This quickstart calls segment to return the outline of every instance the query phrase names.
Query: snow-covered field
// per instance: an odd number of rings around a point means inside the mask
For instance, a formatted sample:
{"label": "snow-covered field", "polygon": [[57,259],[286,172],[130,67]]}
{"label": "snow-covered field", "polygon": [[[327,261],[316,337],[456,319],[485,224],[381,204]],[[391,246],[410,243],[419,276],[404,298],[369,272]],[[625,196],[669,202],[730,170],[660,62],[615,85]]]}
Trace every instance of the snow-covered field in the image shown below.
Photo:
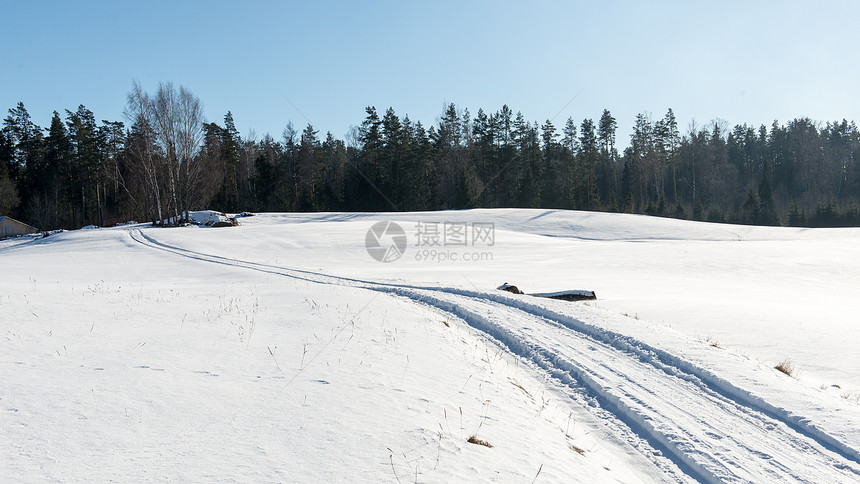
{"label": "snow-covered field", "polygon": [[[860,480],[860,296],[860,230],[763,228],[697,223],[628,215],[536,210],[473,210],[469,211],[385,214],[259,214],[229,228],[154,228],[142,225],[65,232],[42,239],[0,240],[0,475],[7,481],[60,481],[435,482],[778,481],[851,482]],[[402,242],[395,232],[368,232],[378,222],[396,222],[409,242],[398,261],[379,263],[365,249],[371,238],[385,248]],[[495,291],[505,281],[530,294],[574,289],[595,290],[598,301],[572,303]],[[772,368],[787,357],[796,368],[793,379]]]}

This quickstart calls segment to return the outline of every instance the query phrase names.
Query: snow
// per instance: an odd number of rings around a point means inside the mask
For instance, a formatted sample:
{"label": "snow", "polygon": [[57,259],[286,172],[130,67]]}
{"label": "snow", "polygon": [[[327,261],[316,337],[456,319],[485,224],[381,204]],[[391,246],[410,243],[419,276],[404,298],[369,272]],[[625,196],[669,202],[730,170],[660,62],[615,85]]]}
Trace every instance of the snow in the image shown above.
{"label": "snow", "polygon": [[[70,232],[0,244],[0,475],[11,481],[88,480],[443,482],[466,481],[539,482],[792,481],[854,482],[860,477],[860,363],[855,355],[860,339],[858,229],[786,229],[706,224],[628,215],[513,209],[383,214],[372,213],[266,214],[238,218],[240,226],[155,228],[141,224]],[[410,239],[399,260],[377,263],[365,248],[368,230],[379,221],[399,223]],[[418,246],[427,226],[471,226],[494,226],[494,240]],[[527,296],[575,289],[594,290],[599,300],[573,303]],[[793,379],[772,368],[787,357],[799,369]],[[521,288],[526,296],[495,290],[502,280]],[[490,443],[491,448],[466,442],[472,436]]]}
{"label": "snow", "polygon": [[[634,215],[534,210],[473,210],[406,214],[285,214],[243,219],[248,236],[237,238],[234,245],[219,244],[221,255],[231,255],[245,247],[259,247],[267,263],[284,263],[283,250],[262,234],[283,238],[304,266],[335,274],[450,284],[489,289],[507,281],[527,294],[578,288],[596,292],[600,307],[664,324],[703,339],[710,337],[726,347],[773,364],[790,357],[799,367],[800,377],[814,384],[835,384],[860,388],[860,360],[853,355],[860,342],[860,330],[855,323],[860,307],[860,244],[860,229],[804,229],[742,226],[689,222]],[[417,222],[475,221],[496,223],[496,244],[489,248],[493,261],[416,261],[415,256],[426,247],[414,247]],[[362,242],[371,223],[389,218],[399,222],[410,236],[410,247],[403,258],[393,264],[376,264],[368,258]],[[199,249],[207,249],[218,236],[213,233],[200,241]],[[289,226],[269,227],[265,219],[289,222]],[[338,256],[331,257],[330,247]]]}
{"label": "snow", "polygon": [[210,227],[216,224],[231,224],[233,220],[224,213],[208,210],[204,211],[194,211],[190,212],[188,217],[191,223],[204,226]]}

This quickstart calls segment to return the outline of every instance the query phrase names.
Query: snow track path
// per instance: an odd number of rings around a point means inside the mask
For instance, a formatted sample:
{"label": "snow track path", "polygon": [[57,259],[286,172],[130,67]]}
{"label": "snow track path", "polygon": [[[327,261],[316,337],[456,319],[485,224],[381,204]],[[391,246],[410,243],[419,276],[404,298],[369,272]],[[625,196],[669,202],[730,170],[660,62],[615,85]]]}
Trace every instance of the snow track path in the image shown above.
{"label": "snow track path", "polygon": [[573,398],[584,392],[636,437],[628,439],[642,441],[674,463],[655,462],[670,478],[679,479],[679,472],[700,482],[857,482],[860,478],[860,451],[831,436],[810,422],[773,405],[688,362],[629,337],[603,329],[514,295],[454,289],[378,283],[240,260],[192,251],[162,243],[137,228],[128,233],[135,242],[151,248],[198,260],[325,284],[352,286],[390,294],[433,307],[456,316],[495,339],[502,346],[560,382],[560,387]]}

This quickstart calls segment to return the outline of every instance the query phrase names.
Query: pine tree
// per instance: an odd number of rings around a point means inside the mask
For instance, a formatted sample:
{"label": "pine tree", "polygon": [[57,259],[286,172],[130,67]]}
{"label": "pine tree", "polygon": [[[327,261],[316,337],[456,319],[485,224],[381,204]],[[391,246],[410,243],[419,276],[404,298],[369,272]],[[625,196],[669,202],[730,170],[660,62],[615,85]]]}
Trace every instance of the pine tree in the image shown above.
{"label": "pine tree", "polygon": [[17,188],[14,181],[9,177],[9,167],[12,163],[12,142],[5,129],[0,130],[0,214],[11,214],[13,209],[17,207],[20,202]]}
{"label": "pine tree", "polygon": [[639,174],[639,161],[632,147],[627,147],[624,151],[623,159],[624,161],[621,182],[621,191],[624,201],[622,210],[631,213],[636,213],[639,206],[639,199],[637,199]]}
{"label": "pine tree", "polygon": [[518,201],[518,205],[524,207],[540,207],[542,198],[541,188],[543,177],[542,154],[540,148],[537,126],[527,122],[522,122],[522,116],[518,116],[519,121],[515,136],[518,147],[518,159],[520,167],[520,187]]}
{"label": "pine tree", "polygon": [[471,164],[474,168],[481,185],[473,205],[483,207],[489,207],[494,206],[494,191],[491,187],[497,176],[492,170],[497,151],[494,139],[494,130],[492,121],[493,115],[489,116],[480,108],[472,125],[472,135],[473,145],[470,151],[471,159]]}
{"label": "pine tree", "polygon": [[370,106],[365,109],[367,115],[359,130],[359,140],[361,144],[360,153],[360,162],[356,169],[359,176],[357,185],[358,189],[356,194],[360,209],[376,211],[385,210],[397,210],[385,193],[385,188],[389,183],[389,174],[382,160],[384,143],[381,132],[382,123],[374,106]]}
{"label": "pine tree", "polygon": [[563,163],[562,148],[558,139],[559,135],[551,121],[547,120],[541,128],[542,135],[543,161],[542,166],[543,174],[541,202],[543,207],[559,207],[563,206]]}
{"label": "pine tree", "polygon": [[212,123],[207,128],[210,134],[217,134],[220,142],[219,165],[219,170],[223,175],[220,187],[213,200],[213,205],[218,210],[225,212],[239,212],[238,174],[240,142],[240,137],[234,123],[232,114],[229,110],[224,118],[224,128]]}
{"label": "pine tree", "polygon": [[316,205],[317,198],[316,189],[318,182],[319,175],[317,172],[317,155],[319,144],[317,137],[318,131],[314,130],[312,125],[309,123],[302,133],[299,148],[297,173],[298,175],[298,188],[299,186],[297,208],[300,211],[314,211],[318,209]]}
{"label": "pine tree", "polygon": [[60,227],[60,214],[64,214],[68,219],[65,225],[69,227],[72,223],[70,210],[72,198],[70,178],[72,174],[73,156],[72,147],[66,127],[58,113],[54,111],[49,129],[48,135],[45,139],[44,163],[42,172],[38,176],[41,189],[38,195],[42,209],[35,222],[41,227]]}
{"label": "pine tree", "polygon": [[519,180],[517,162],[517,153],[515,144],[513,140],[514,122],[514,114],[506,104],[493,116],[494,138],[497,148],[492,169],[494,184],[495,201],[494,206],[511,206],[519,191]]}
{"label": "pine tree", "polygon": [[673,195],[673,201],[678,203],[677,176],[677,172],[678,150],[680,146],[680,133],[678,129],[676,118],[672,109],[669,108],[663,120],[664,140],[665,145],[664,150],[669,164],[672,168]]}
{"label": "pine tree", "polygon": [[323,171],[320,181],[323,183],[322,190],[317,190],[320,195],[315,205],[318,210],[341,210],[344,199],[345,173],[347,161],[347,154],[346,147],[343,141],[334,139],[332,132],[326,132],[326,138],[322,143],[320,150],[320,161]]}
{"label": "pine tree", "polygon": [[4,126],[0,131],[0,176],[7,178],[11,176],[10,170],[12,169],[14,161],[14,148],[11,134]]}
{"label": "pine tree", "polygon": [[599,200],[597,186],[597,166],[599,158],[599,153],[598,140],[595,131],[595,125],[591,119],[584,119],[580,127],[580,136],[579,141],[580,147],[578,155],[580,171],[578,176],[581,178],[582,182],[579,187],[581,191],[578,196],[579,206],[587,210],[593,210],[597,208],[599,204]]}
{"label": "pine tree", "polygon": [[[604,109],[598,124],[598,137],[601,160],[600,164],[603,168],[605,175],[611,182],[611,187],[604,191],[604,195],[611,200],[617,200],[620,194],[619,185],[619,170],[617,164],[618,154],[615,147],[616,137],[617,122],[608,109]],[[617,206],[613,210],[617,210]]]}
{"label": "pine tree", "polygon": [[[632,190],[638,206],[649,203],[655,198],[659,196],[659,186],[657,174],[659,170],[655,154],[654,126],[649,116],[643,113],[636,115],[630,146],[630,164],[626,186],[628,190]],[[648,180],[652,171],[655,173],[653,196],[649,196],[651,184]]]}
{"label": "pine tree", "polygon": [[[123,175],[120,169],[120,164],[126,139],[125,127],[123,122],[113,122],[103,120],[98,129],[99,142],[102,149],[102,165],[105,179],[103,187],[104,195],[104,206],[111,206],[111,217],[117,217],[123,212],[128,212],[131,207],[129,201],[124,198],[125,193],[120,189],[124,183]],[[131,214],[127,215],[126,221],[131,219]]]}
{"label": "pine tree", "polygon": [[70,206],[76,206],[70,200],[76,200],[80,212],[75,213],[74,218],[75,222],[83,225],[96,224],[103,225],[103,207],[101,191],[104,181],[102,166],[102,151],[98,134],[98,129],[93,113],[81,104],[75,112],[67,111],[67,125],[73,153],[73,160],[66,175],[69,186]]}
{"label": "pine tree", "polygon": [[457,112],[456,106],[452,103],[448,105],[444,114],[440,121],[433,138],[435,157],[437,168],[437,193],[440,198],[444,208],[458,208],[460,204],[466,203],[472,198],[468,194],[472,193],[471,178],[464,170],[466,155],[463,143],[462,119]]}
{"label": "pine tree", "polygon": [[579,208],[577,201],[577,195],[581,181],[579,174],[579,168],[577,164],[577,158],[579,150],[579,142],[577,134],[577,127],[576,123],[572,118],[568,118],[563,129],[563,137],[561,143],[563,150],[563,155],[562,153],[564,177],[563,190],[566,203],[564,204],[566,208]]}
{"label": "pine tree", "polygon": [[12,156],[11,163],[8,167],[9,176],[16,180],[20,179],[27,166],[31,164],[37,164],[41,155],[42,141],[42,130],[33,122],[23,103],[19,102],[15,108],[9,109],[9,114],[4,120],[4,129],[9,137],[12,147]]}
{"label": "pine tree", "polygon": [[389,107],[382,119],[382,146],[380,156],[380,165],[387,176],[384,185],[379,187],[394,204],[398,208],[402,207],[406,199],[408,189],[404,188],[404,180],[406,176],[404,172],[404,155],[407,148],[404,144],[405,140],[403,132],[403,125],[393,109]]}

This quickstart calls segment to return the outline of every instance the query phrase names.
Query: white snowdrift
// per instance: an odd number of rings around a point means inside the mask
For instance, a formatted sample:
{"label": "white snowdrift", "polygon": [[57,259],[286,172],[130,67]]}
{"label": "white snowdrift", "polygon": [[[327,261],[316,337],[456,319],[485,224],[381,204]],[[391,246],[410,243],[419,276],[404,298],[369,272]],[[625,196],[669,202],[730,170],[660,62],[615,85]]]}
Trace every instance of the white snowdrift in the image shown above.
{"label": "white snowdrift", "polygon": [[[0,382],[0,474],[11,481],[90,480],[451,482],[462,481],[571,482],[698,480],[800,480],[857,481],[860,410],[852,377],[858,329],[848,322],[857,309],[857,230],[803,230],[721,226],[618,215],[526,210],[482,210],[415,214],[259,214],[227,232],[141,226],[67,232],[24,243],[0,245]],[[465,249],[445,247],[446,261],[417,260],[415,223],[495,223],[494,245],[466,249],[491,253],[492,259],[455,260]],[[373,221],[395,219],[411,237],[403,259],[387,264],[372,260],[363,244]],[[503,276],[528,293],[548,288],[589,287],[602,297],[589,305],[508,294],[493,289]],[[774,356],[792,358],[801,373],[798,381],[773,370]],[[490,448],[466,442],[473,435],[494,445]]]}

